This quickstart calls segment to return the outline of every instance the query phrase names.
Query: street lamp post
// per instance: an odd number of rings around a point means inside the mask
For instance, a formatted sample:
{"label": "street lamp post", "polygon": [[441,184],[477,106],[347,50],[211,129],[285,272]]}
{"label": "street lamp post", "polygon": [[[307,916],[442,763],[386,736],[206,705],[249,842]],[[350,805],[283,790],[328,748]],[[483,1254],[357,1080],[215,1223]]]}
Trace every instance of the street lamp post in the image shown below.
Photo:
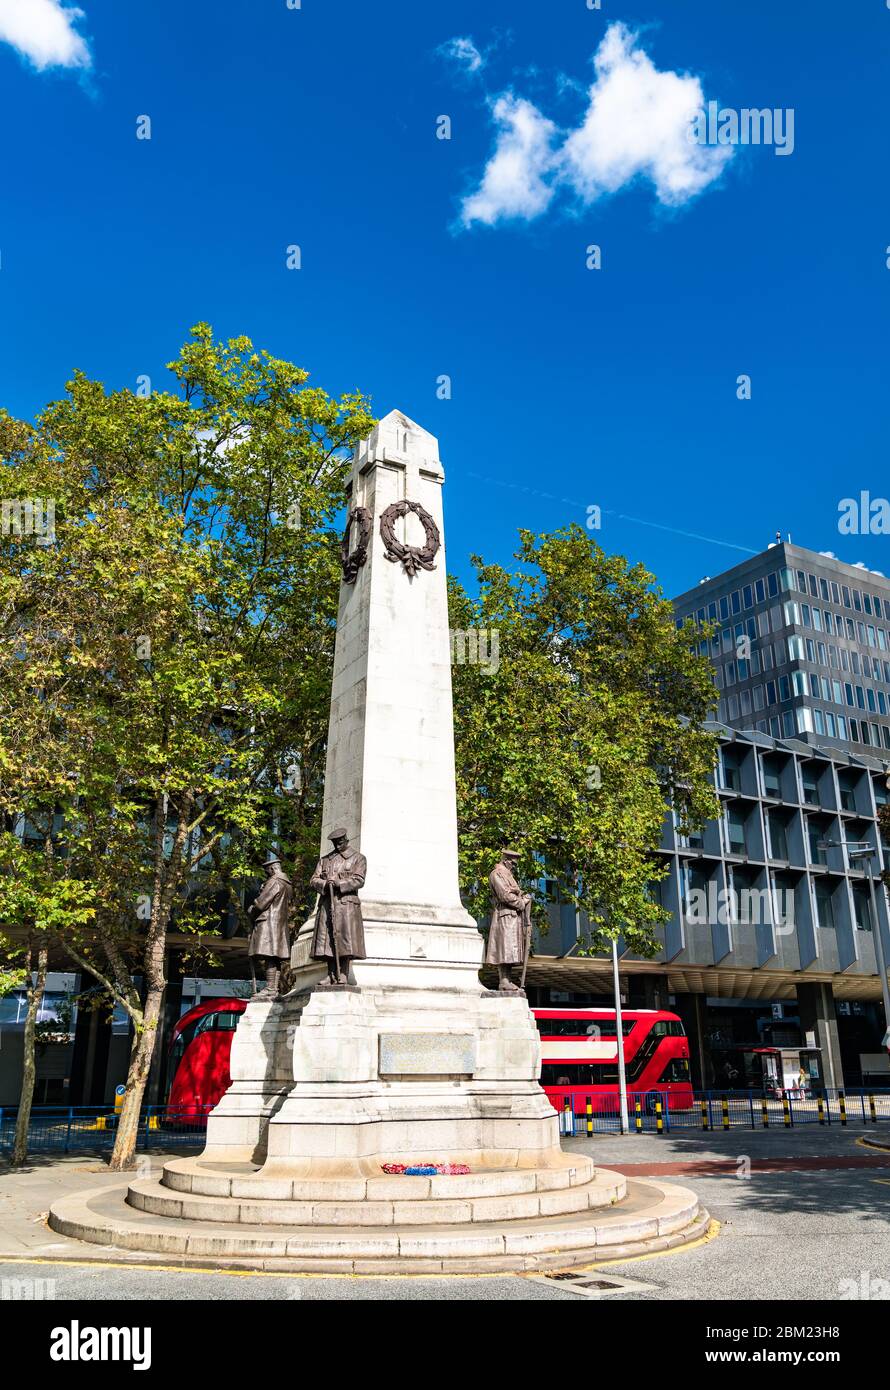
{"label": "street lamp post", "polygon": [[617,939],[613,936],[611,942],[613,974],[613,986],[615,1005],[620,1109],[620,1133],[625,1134],[629,1133],[629,1124],[625,1062],[623,1042],[623,1026],[617,943]]}
{"label": "street lamp post", "polygon": [[869,886],[872,927],[877,969],[880,978],[885,1022],[884,1047],[890,1047],[890,990],[884,953],[880,919],[878,914],[872,858],[875,852],[871,845],[863,841],[844,842],[840,841],[823,841],[818,843],[820,848],[832,847],[846,848],[850,859],[862,859],[866,870]]}

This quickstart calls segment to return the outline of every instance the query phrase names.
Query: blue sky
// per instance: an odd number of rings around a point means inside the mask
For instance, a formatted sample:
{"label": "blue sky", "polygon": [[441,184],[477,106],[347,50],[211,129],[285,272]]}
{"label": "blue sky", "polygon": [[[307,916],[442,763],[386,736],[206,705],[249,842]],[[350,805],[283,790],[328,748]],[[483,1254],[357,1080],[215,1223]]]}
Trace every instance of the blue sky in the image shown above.
{"label": "blue sky", "polygon": [[[881,0],[726,6],[707,0],[603,0],[599,11],[578,0],[524,7],[501,0],[433,5],[306,0],[294,11],[282,0],[122,3],[82,0],[79,20],[60,14],[58,0],[0,0],[0,82],[3,183],[0,211],[0,403],[29,417],[80,367],[111,385],[168,384],[163,368],[198,318],[300,363],[328,390],[366,389],[380,415],[397,405],[439,437],[446,467],[449,568],[466,578],[471,551],[507,561],[519,526],[548,531],[602,508],[601,544],[646,563],[672,594],[764,547],[778,528],[798,542],[890,573],[890,537],[838,535],[838,501],[862,490],[889,497],[887,396],[890,215],[886,170],[890,13]],[[794,109],[794,151],[782,157],[766,145],[677,151],[662,140],[671,102],[685,79],[722,107]],[[596,54],[605,43],[624,45],[598,115],[593,144],[583,142]],[[637,132],[622,112],[622,81],[655,83],[662,115]],[[136,140],[137,116],[151,116],[152,140]],[[286,269],[287,245],[301,246],[302,270]],[[586,269],[589,244],[601,246],[602,269]],[[436,139],[437,117],[451,118],[451,140]],[[751,400],[736,398],[739,375],[751,376]],[[437,399],[437,378],[451,377],[451,399]],[[528,139],[510,153],[520,116]],[[499,133],[505,162],[490,171]]]}

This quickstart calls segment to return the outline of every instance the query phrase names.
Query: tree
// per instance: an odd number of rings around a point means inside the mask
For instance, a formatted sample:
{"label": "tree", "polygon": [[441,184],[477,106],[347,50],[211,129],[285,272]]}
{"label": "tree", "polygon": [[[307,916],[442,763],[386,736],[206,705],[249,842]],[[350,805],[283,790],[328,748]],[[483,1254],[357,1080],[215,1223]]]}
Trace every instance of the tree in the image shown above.
{"label": "tree", "polygon": [[0,999],[17,990],[24,984],[27,978],[27,972],[21,963],[22,949],[14,943],[7,937],[0,935]]}
{"label": "tree", "polygon": [[[33,429],[7,417],[0,421],[0,446],[20,495],[55,499],[55,540],[35,547],[14,536],[4,547],[0,591],[4,644],[0,693],[9,724],[0,737],[0,798],[11,813],[25,790],[53,797],[62,815],[55,841],[72,874],[91,886],[95,924],[58,933],[58,943],[129,1013],[134,1043],[111,1167],[130,1167],[162,1003],[168,930],[212,935],[224,897],[239,911],[265,845],[275,842],[286,852],[298,900],[305,899],[318,832],[339,570],[338,539],[333,528],[352,446],[374,425],[364,396],[353,392],[336,400],[306,383],[308,373],[237,338],[217,344],[208,325],[198,325],[170,368],[180,391],[142,398],[75,375],[66,398],[47,407]],[[32,740],[35,691],[47,736],[36,749]]]}
{"label": "tree", "polygon": [[[665,875],[657,852],[667,805],[672,804],[686,829],[718,813],[715,794],[707,779],[715,760],[716,740],[700,727],[716,703],[710,664],[695,651],[690,631],[676,629],[673,611],[643,567],[606,554],[582,528],[573,526],[546,536],[521,531],[515,571],[474,558],[480,591],[475,599],[450,580],[450,622],[453,631],[481,630],[489,661],[459,663],[453,666],[460,859],[471,910],[481,917],[488,912],[487,875],[505,840],[521,851],[520,870],[527,882],[556,884],[560,898],[576,904],[588,916],[590,932],[582,952],[597,952],[621,932],[634,952],[649,957],[657,951],[656,928],[668,915],[653,896],[652,885]],[[545,904],[553,894],[535,887],[536,919],[546,925]]]}
{"label": "tree", "polygon": [[45,991],[50,941],[80,929],[93,917],[89,886],[60,871],[50,841],[35,850],[27,847],[13,834],[5,833],[0,838],[0,918],[9,928],[17,928],[24,939],[23,947],[12,948],[15,959],[21,962],[21,982],[26,984],[27,1000],[23,1042],[23,1074],[11,1166],[23,1166],[27,1157],[27,1143],[36,1077],[36,1057],[39,1038],[39,1015]]}

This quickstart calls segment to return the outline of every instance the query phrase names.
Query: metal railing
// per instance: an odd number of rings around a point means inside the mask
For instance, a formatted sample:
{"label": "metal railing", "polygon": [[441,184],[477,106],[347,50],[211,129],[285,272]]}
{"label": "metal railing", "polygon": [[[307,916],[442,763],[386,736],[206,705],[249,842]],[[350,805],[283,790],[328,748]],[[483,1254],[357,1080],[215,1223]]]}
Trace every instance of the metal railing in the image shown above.
{"label": "metal railing", "polygon": [[[45,1106],[31,1109],[27,1149],[30,1153],[110,1150],[114,1144],[119,1116],[115,1107],[83,1107]],[[141,1113],[137,1133],[136,1148],[143,1151],[181,1146],[203,1145],[206,1134],[206,1117],[213,1106],[188,1107],[146,1106]],[[0,1107],[0,1154],[12,1153],[16,1124],[16,1108]]]}
{"label": "metal railing", "polygon": [[[791,1091],[773,1097],[746,1091],[694,1091],[691,1107],[666,1091],[628,1092],[628,1112],[631,1132],[666,1133],[679,1130],[709,1132],[741,1128],[788,1128],[805,1124],[865,1127],[890,1120],[890,1090],[827,1090],[810,1093]],[[46,1107],[32,1108],[27,1149],[31,1153],[111,1150],[115,1141],[119,1112],[113,1107]],[[187,1107],[144,1106],[137,1131],[136,1148],[143,1151],[202,1146],[206,1135],[206,1117],[213,1106]],[[585,1096],[581,1094],[557,1102],[561,1135],[574,1137],[620,1131],[617,1094]],[[12,1153],[16,1123],[16,1108],[0,1106],[0,1154]]]}
{"label": "metal railing", "polygon": [[[867,1126],[890,1119],[890,1090],[830,1089],[811,1092],[795,1090],[769,1096],[746,1091],[695,1091],[691,1106],[665,1091],[628,1092],[628,1115],[631,1132],[665,1133],[680,1130],[708,1132],[742,1128],[789,1128],[803,1124],[830,1126]],[[558,1101],[561,1134],[572,1137],[620,1131],[617,1095],[585,1095],[581,1094]]]}

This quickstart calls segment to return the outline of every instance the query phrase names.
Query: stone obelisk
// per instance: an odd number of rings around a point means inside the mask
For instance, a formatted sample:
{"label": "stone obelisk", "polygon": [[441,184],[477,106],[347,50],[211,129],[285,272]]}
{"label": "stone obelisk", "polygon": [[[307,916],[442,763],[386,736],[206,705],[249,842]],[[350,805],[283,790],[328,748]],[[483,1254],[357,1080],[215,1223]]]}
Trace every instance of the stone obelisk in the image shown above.
{"label": "stone obelisk", "polygon": [[351,989],[315,990],[326,968],[311,958],[314,914],[299,933],[291,955],[297,989],[279,1004],[252,1003],[239,1026],[232,1050],[233,1086],[208,1124],[208,1150],[265,1160],[264,1175],[324,1177],[379,1173],[381,1162],[424,1157],[498,1168],[560,1166],[557,1117],[539,1084],[540,1050],[537,1031],[525,998],[486,991],[478,981],[484,941],[459,896],[452,698],[442,499],[444,475],[435,438],[395,410],[357,447],[347,488],[350,557],[341,585],[327,756],[321,851],[332,828],[342,825],[368,864],[361,896],[367,959],[354,961]]}
{"label": "stone obelisk", "polygon": [[[385,417],[356,452],[346,494],[350,513],[364,511],[371,527],[366,557],[352,580],[341,583],[327,754],[322,835],[323,852],[331,829],[342,824],[369,864],[361,895],[368,960],[354,962],[355,984],[478,989],[483,940],[459,896],[453,720],[442,497],[444,475],[435,438],[396,410]],[[399,503],[413,503],[422,509],[391,521],[396,540],[419,549],[427,543],[423,514],[435,527],[430,570],[417,565],[411,575],[399,558],[390,559],[381,533],[380,520]],[[311,921],[299,935],[291,964],[297,969],[310,969]],[[360,535],[355,521],[350,539]]]}

